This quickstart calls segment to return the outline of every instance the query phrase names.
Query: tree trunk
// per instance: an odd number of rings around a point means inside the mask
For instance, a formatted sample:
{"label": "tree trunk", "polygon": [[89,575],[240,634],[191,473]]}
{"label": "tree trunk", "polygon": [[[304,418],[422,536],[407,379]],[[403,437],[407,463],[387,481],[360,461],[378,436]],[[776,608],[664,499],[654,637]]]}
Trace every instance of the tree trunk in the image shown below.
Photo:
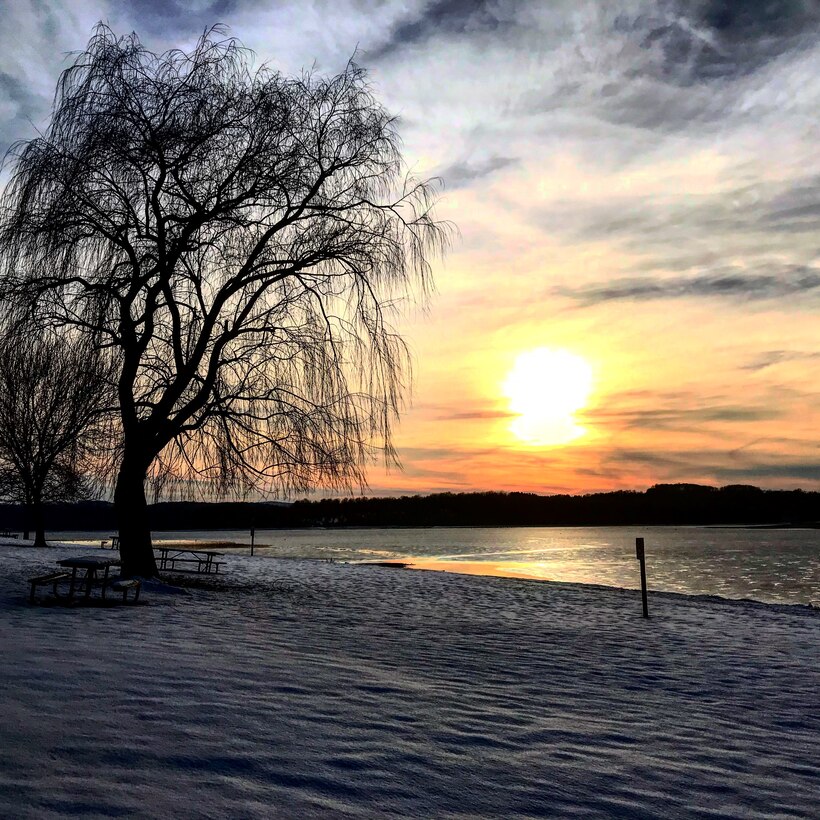
{"label": "tree trunk", "polygon": [[158,576],[158,571],[153,552],[144,486],[147,467],[140,461],[130,459],[126,456],[123,460],[117,480],[114,497],[115,512],[118,526],[122,575],[127,577],[138,576],[149,578]]}
{"label": "tree trunk", "polygon": [[41,496],[35,496],[30,505],[30,511],[32,523],[32,527],[35,535],[33,547],[43,547],[47,546],[45,539],[44,528],[43,501]]}
{"label": "tree trunk", "polygon": [[32,492],[29,485],[25,485],[23,500],[24,502],[23,517],[24,521],[23,540],[28,541],[30,536],[32,526],[34,517],[33,512],[33,499]]}

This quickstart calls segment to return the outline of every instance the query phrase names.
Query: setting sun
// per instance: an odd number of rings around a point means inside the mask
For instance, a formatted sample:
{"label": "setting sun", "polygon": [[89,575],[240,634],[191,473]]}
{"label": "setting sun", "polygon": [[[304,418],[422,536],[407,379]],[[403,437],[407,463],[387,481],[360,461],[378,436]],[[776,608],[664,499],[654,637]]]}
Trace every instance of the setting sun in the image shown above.
{"label": "setting sun", "polygon": [[574,415],[586,405],[592,388],[592,370],[587,361],[570,351],[538,348],[520,353],[503,386],[504,393],[509,399],[509,410],[517,415],[509,429],[519,440],[534,446],[547,446],[565,444],[585,434],[585,429],[577,424]]}

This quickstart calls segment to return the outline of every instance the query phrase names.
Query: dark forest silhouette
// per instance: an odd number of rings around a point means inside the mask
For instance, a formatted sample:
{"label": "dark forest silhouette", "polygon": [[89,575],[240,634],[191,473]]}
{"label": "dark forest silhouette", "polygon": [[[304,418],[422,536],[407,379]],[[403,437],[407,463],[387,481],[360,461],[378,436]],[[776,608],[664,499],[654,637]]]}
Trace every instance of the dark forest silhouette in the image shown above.
{"label": "dark forest silhouette", "polygon": [[[317,527],[478,526],[708,525],[712,524],[817,525],[820,520],[820,493],[800,490],[763,490],[749,485],[732,485],[719,488],[692,484],[660,484],[643,491],[621,491],[580,495],[540,495],[520,492],[450,493],[391,497],[300,500],[292,504],[236,502],[211,503],[171,502],[148,505],[149,520],[153,530],[263,529]],[[112,530],[116,526],[113,505],[98,501],[75,504],[47,505],[48,526],[53,530]],[[23,513],[18,505],[0,505],[0,527],[19,528]]]}

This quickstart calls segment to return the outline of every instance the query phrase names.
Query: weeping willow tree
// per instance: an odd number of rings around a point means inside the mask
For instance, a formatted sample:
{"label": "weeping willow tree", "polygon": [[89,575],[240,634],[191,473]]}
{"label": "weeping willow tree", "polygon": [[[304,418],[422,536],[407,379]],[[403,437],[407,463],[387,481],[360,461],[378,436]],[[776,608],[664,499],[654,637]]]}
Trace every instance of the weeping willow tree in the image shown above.
{"label": "weeping willow tree", "polygon": [[448,229],[432,217],[433,185],[406,177],[394,120],[372,96],[364,70],[351,61],[337,76],[285,76],[266,66],[253,69],[251,55],[218,27],[207,31],[190,51],[151,52],[133,35],[121,37],[99,24],[88,45],[59,79],[51,119],[42,136],[13,146],[7,159],[10,177],[1,200],[2,289],[7,298],[22,301],[45,322],[89,334],[115,363],[120,448],[113,492],[125,573],[156,575],[146,511],[146,487],[166,484],[224,494],[253,488],[302,490],[317,484],[348,487],[364,481],[364,467],[377,449],[392,459],[391,429],[401,408],[409,372],[406,349],[393,324],[398,306],[428,293],[431,257],[445,248]]}

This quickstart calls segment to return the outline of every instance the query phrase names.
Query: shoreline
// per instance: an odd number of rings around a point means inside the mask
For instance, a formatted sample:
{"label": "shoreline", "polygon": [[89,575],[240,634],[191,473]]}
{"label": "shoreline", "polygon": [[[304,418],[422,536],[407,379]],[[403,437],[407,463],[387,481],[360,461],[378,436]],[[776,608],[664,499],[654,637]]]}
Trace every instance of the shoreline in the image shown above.
{"label": "shoreline", "polygon": [[[462,524],[431,524],[427,525],[379,524],[370,525],[364,524],[328,526],[301,526],[265,527],[254,528],[257,533],[302,532],[325,532],[374,531],[382,530],[391,531],[425,531],[438,529],[449,530],[492,529],[555,529],[560,530],[649,528],[672,529],[736,529],[789,530],[798,529],[813,530],[820,529],[820,522],[800,522],[745,523],[741,522],[719,523],[601,523],[566,524],[554,523],[534,524],[530,523]],[[181,532],[250,532],[251,526],[198,529],[192,527],[173,529],[157,529],[152,532],[170,533]],[[55,530],[46,532],[65,533],[92,533],[107,534],[116,533],[116,529],[110,527],[101,529],[91,528],[79,530]]]}
{"label": "shoreline", "polygon": [[[263,554],[254,556],[242,552],[237,557],[321,567],[325,565],[377,568],[456,576],[490,578],[531,584],[592,590],[612,591],[639,595],[641,587],[547,578],[510,571],[478,571],[478,569],[487,569],[493,562],[448,562],[431,559],[425,561],[410,557],[406,560],[335,560],[317,557],[270,555]],[[820,613],[820,600],[801,601],[767,601],[746,597],[732,597],[716,593],[655,589],[650,587],[648,591],[650,599],[670,596],[677,599],[744,605]],[[73,543],[49,543],[43,548],[0,538],[0,550],[17,547],[33,555],[40,550],[74,550],[101,549]],[[201,542],[179,542],[180,549],[205,549]],[[464,566],[474,566],[475,571],[461,570]],[[236,544],[238,548],[250,549],[248,545]]]}
{"label": "shoreline", "polygon": [[[412,570],[420,572],[442,573],[453,576],[481,577],[573,588],[588,590],[603,590],[640,595],[640,587],[632,587],[544,578],[513,573],[459,572],[448,567],[439,569],[433,566],[419,566],[410,562],[398,561],[373,562],[364,561],[360,562],[338,562],[358,565]],[[734,598],[712,593],[699,593],[652,589],[647,590],[650,599],[667,597],[678,599],[752,606],[791,610],[796,608],[820,615],[820,602],[773,602],[750,598]],[[300,560],[283,558],[283,560]]]}

